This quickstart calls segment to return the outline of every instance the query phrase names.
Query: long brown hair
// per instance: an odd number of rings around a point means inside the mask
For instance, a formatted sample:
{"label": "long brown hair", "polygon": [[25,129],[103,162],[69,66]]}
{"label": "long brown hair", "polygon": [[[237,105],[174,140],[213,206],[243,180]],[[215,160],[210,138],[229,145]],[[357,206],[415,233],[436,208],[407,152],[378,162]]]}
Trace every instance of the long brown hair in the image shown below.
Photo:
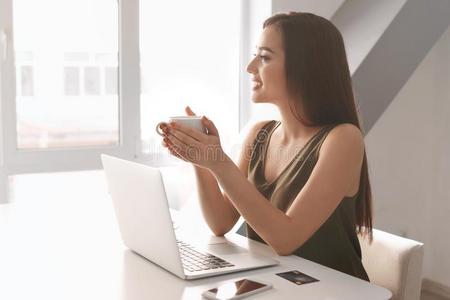
{"label": "long brown hair", "polygon": [[[301,102],[290,103],[291,110],[298,120],[307,126],[316,126],[332,124],[350,123],[356,126],[363,132],[356,107],[344,43],[341,33],[330,21],[324,18],[310,13],[292,12],[276,14],[264,21],[263,28],[273,25],[279,29],[282,35],[285,54],[285,66],[288,91],[293,95],[298,95]],[[364,154],[360,177],[359,191],[360,195],[355,205],[357,232],[369,235],[370,240],[372,240],[372,199],[366,152]],[[304,112],[305,116],[300,115],[299,111]]]}

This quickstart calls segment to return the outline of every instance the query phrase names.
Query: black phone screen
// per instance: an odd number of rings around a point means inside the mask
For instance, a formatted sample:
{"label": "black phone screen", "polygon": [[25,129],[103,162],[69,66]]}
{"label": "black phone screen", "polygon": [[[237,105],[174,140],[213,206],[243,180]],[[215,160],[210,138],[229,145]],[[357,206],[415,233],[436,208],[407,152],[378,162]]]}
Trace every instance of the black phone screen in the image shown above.
{"label": "black phone screen", "polygon": [[267,286],[264,284],[252,281],[247,279],[227,283],[216,288],[208,290],[210,293],[214,294],[216,298],[221,299],[228,299],[238,295],[241,295],[258,289]]}

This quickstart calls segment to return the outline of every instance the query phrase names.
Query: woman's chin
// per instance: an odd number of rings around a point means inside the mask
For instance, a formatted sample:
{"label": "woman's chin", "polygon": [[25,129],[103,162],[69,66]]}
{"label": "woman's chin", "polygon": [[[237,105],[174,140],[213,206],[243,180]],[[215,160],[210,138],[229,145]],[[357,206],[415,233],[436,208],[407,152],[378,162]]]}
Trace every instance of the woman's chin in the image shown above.
{"label": "woman's chin", "polygon": [[267,99],[260,97],[254,96],[253,94],[252,98],[252,102],[255,103],[266,103],[268,102]]}
{"label": "woman's chin", "polygon": [[265,102],[265,98],[261,96],[261,95],[254,91],[253,92],[251,96],[252,102],[257,103],[263,103]]}

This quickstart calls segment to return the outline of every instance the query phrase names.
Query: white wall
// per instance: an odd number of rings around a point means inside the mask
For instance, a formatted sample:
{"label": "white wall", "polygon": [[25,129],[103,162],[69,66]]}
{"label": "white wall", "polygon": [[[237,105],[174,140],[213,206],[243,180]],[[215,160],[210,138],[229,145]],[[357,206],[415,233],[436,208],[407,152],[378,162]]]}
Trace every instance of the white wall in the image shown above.
{"label": "white wall", "polygon": [[[4,166],[3,143],[3,120],[2,115],[3,117],[2,108],[2,82],[2,74],[3,54],[4,56],[3,49],[4,45],[1,45],[2,41],[0,40],[0,204],[7,202],[8,196],[8,184],[6,174],[5,175],[3,164]],[[1,35],[0,38],[1,39]]]}
{"label": "white wall", "polygon": [[350,73],[354,74],[363,61],[386,30],[404,5],[407,0],[380,0],[376,1],[366,0],[347,0],[333,16],[332,21],[335,26],[339,29],[343,36],[349,65]]}
{"label": "white wall", "polygon": [[[450,167],[450,27],[428,54],[396,97],[366,137],[366,141],[374,200],[375,226],[380,229],[421,241],[425,243],[424,276],[440,283],[450,285]],[[382,68],[379,73],[373,76],[382,76]]]}
{"label": "white wall", "polygon": [[316,14],[328,19],[332,17],[338,9],[346,0],[323,0],[319,1],[315,0],[272,0],[272,13],[295,11],[304,12],[308,12]]}

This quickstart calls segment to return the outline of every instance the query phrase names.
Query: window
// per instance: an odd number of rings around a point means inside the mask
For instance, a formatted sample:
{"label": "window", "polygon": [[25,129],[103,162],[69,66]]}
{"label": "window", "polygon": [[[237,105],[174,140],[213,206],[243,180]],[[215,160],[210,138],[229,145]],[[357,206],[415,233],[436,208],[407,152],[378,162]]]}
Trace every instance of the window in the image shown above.
{"label": "window", "polygon": [[[60,0],[1,0],[0,5],[0,30],[6,29],[9,43],[5,63],[1,64],[1,104],[4,160],[9,174],[95,168],[100,167],[99,154],[106,153],[130,159],[147,159],[155,154],[161,154],[160,139],[153,134],[156,123],[173,115],[184,114],[184,105],[190,105],[197,113],[209,116],[219,128],[224,144],[230,135],[237,133],[239,121],[238,109],[239,61],[239,1],[213,2],[204,0],[188,1],[172,1]],[[210,10],[219,13],[203,13]],[[161,11],[171,12],[165,15]]]}
{"label": "window", "polygon": [[[118,90],[110,88],[107,98],[102,93],[101,78],[106,52],[108,66],[118,68],[118,57],[109,53],[118,53],[118,6],[116,1],[104,0],[63,0],[59,1],[47,0],[38,1],[30,0],[13,0],[13,22],[14,46],[16,53],[22,53],[16,57],[16,65],[20,65],[17,83],[17,145],[19,149],[41,149],[82,147],[104,145],[118,145],[119,139]],[[98,102],[85,101],[90,97],[97,97]],[[111,72],[109,80],[114,81],[113,77],[118,75]],[[31,58],[34,65],[28,64]]]}
{"label": "window", "polygon": [[142,149],[144,153],[160,152],[160,138],[155,133],[155,126],[159,121],[166,120],[171,116],[184,115],[184,106],[189,105],[198,115],[206,115],[214,121],[220,132],[222,141],[226,143],[238,131],[239,119],[239,28],[240,6],[239,1],[151,1],[141,0],[140,5],[141,98],[141,129]]}
{"label": "window", "polygon": [[21,96],[33,96],[34,94],[34,89],[33,70],[33,66],[21,66],[20,69],[20,73],[21,79],[20,83],[21,89]]}
{"label": "window", "polygon": [[99,95],[100,93],[100,71],[98,67],[85,67],[84,70],[84,90],[86,95]]}
{"label": "window", "polygon": [[80,95],[80,72],[79,67],[65,67],[64,70],[64,94],[67,96],[76,96]]}
{"label": "window", "polygon": [[18,96],[26,97],[30,97],[34,96],[34,68],[33,53],[29,51],[17,51],[16,54],[16,92]]}
{"label": "window", "polygon": [[115,67],[105,67],[104,71],[105,81],[105,94],[108,95],[113,95],[117,93],[118,89],[117,90],[118,81],[117,68]]}

